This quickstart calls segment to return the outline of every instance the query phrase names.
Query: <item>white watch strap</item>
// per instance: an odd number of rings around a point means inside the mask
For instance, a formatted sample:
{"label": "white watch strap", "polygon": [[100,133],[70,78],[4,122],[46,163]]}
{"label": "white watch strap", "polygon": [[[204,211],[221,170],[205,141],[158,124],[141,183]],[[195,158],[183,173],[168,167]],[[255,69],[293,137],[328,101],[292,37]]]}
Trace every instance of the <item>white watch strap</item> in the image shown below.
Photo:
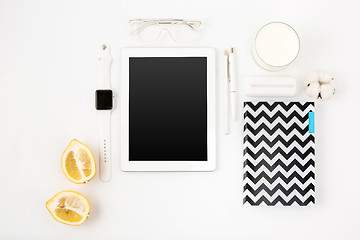
{"label": "white watch strap", "polygon": [[99,63],[99,88],[102,89],[110,89],[110,72],[112,60],[112,58],[110,54],[110,48],[108,44],[103,44],[100,46],[99,55],[99,59],[98,57]]}
{"label": "white watch strap", "polygon": [[107,110],[103,110],[105,111],[99,111],[100,132],[99,159],[99,172],[101,180],[106,181],[110,180],[112,174],[111,171],[111,137],[111,111]]}
{"label": "white watch strap", "polygon": [[[99,156],[99,168],[100,178],[102,181],[106,181],[110,180],[111,176],[111,141],[110,143],[111,135],[111,110],[99,110],[100,133]],[[108,44],[103,44],[100,46],[98,62],[99,60],[99,89],[111,89],[110,82],[110,72],[111,68],[112,58],[110,54],[110,48]]]}

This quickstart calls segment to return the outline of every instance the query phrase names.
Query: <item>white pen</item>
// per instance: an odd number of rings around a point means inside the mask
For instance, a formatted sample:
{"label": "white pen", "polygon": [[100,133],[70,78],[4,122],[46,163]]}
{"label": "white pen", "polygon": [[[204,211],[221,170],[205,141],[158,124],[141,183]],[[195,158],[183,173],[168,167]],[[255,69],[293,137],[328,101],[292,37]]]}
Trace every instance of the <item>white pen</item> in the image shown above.
{"label": "white pen", "polygon": [[237,118],[237,93],[235,76],[234,57],[234,50],[235,49],[231,48],[229,56],[229,70],[230,88],[230,98],[231,104],[232,116],[233,120],[236,120]]}
{"label": "white pen", "polygon": [[224,117],[225,125],[225,134],[228,135],[229,133],[229,73],[228,56],[226,51],[225,49],[224,56],[224,62],[225,70],[224,79],[225,87],[224,85],[225,93],[225,110],[224,108],[225,114],[225,119]]}

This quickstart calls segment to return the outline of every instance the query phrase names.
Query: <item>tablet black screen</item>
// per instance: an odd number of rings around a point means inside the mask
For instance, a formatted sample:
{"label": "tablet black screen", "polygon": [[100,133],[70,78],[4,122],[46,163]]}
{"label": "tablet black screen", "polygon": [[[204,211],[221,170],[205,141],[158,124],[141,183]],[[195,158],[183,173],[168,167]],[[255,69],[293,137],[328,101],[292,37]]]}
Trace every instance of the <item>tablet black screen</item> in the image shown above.
{"label": "tablet black screen", "polygon": [[207,57],[129,57],[129,161],[207,161]]}

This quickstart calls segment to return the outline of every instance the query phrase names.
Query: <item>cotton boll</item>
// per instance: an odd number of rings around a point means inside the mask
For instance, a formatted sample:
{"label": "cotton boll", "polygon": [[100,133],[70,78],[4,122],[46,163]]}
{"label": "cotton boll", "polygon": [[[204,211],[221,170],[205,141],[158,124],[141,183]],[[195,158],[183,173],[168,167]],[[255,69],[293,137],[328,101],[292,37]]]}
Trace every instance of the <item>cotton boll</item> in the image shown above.
{"label": "cotton boll", "polygon": [[320,71],[319,74],[319,81],[321,84],[325,84],[328,83],[334,79],[332,75],[325,71]]}
{"label": "cotton boll", "polygon": [[305,81],[306,86],[308,86],[312,83],[314,82],[318,82],[319,80],[319,74],[316,72],[312,72],[308,73],[308,74]]}
{"label": "cotton boll", "polygon": [[306,91],[307,95],[313,98],[318,98],[319,96],[320,90],[320,86],[319,82],[313,82],[311,83],[310,83],[306,89]]}
{"label": "cotton boll", "polygon": [[333,88],[332,84],[322,84],[320,87],[320,92],[321,98],[325,100],[325,99],[329,99],[333,94],[334,96],[335,91],[334,86]]}
{"label": "cotton boll", "polygon": [[328,99],[335,94],[336,87],[336,83],[333,76],[327,72],[325,71],[321,71],[319,72],[310,72],[307,76],[305,82],[307,86],[306,91],[307,95],[308,95],[313,98],[318,99],[318,98],[323,99]]}

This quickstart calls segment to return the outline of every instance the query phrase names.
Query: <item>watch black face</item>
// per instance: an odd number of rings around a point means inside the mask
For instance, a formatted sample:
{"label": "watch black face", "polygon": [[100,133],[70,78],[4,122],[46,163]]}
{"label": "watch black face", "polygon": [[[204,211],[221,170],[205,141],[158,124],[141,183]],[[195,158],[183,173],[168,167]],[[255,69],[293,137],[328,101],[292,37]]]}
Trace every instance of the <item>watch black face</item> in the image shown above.
{"label": "watch black face", "polygon": [[96,90],[95,99],[95,106],[97,110],[111,110],[113,106],[113,94],[112,90]]}

